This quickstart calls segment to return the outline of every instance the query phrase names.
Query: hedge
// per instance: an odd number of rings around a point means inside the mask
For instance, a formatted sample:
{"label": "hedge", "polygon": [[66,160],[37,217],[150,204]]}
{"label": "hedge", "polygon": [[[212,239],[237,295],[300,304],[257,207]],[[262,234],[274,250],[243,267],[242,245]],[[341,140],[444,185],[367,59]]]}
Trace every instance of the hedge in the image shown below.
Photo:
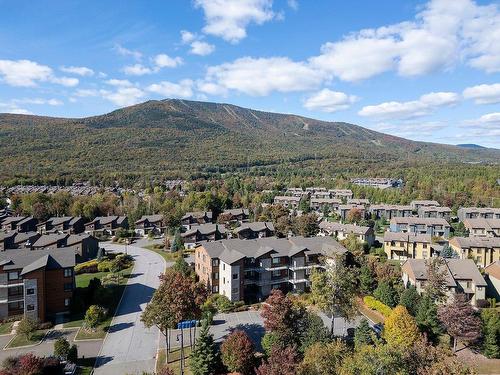
{"label": "hedge", "polygon": [[363,300],[366,306],[373,310],[375,310],[381,313],[384,317],[388,317],[391,314],[392,310],[391,308],[378,300],[371,296],[364,296]]}
{"label": "hedge", "polygon": [[74,269],[75,273],[75,274],[88,273],[94,273],[98,272],[98,261],[95,259],[76,265]]}

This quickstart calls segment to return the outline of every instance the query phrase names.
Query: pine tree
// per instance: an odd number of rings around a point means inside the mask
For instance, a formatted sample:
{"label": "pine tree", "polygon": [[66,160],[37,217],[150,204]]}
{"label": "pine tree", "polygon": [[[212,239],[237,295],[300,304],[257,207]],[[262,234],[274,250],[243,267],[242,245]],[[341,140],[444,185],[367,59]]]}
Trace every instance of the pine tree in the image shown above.
{"label": "pine tree", "polygon": [[375,290],[373,294],[375,298],[376,298],[383,303],[390,307],[395,307],[397,303],[397,293],[390,283],[385,281],[381,281]]}
{"label": "pine tree", "polygon": [[419,300],[420,302],[420,296],[414,286],[411,286],[407,288],[401,293],[399,304],[406,307],[408,311],[411,315],[415,316],[418,310]]}
{"label": "pine tree", "polygon": [[362,292],[366,294],[370,294],[373,291],[374,287],[374,280],[373,275],[371,270],[367,265],[363,265],[360,269],[360,272],[359,279],[361,293]]}
{"label": "pine tree", "polygon": [[483,353],[486,357],[491,358],[500,358],[499,338],[498,325],[494,320],[489,320],[484,329],[484,334],[485,336],[483,346]]}
{"label": "pine tree", "polygon": [[217,373],[220,363],[220,358],[219,353],[213,339],[213,335],[209,333],[209,323],[204,319],[200,334],[197,340],[194,348],[190,356],[189,363],[191,371],[193,375],[209,375]]}
{"label": "pine tree", "polygon": [[372,330],[369,325],[368,321],[366,319],[362,319],[359,325],[355,330],[354,339],[354,345],[356,350],[358,350],[361,346],[373,344],[372,334]]}
{"label": "pine tree", "polygon": [[426,334],[429,340],[435,343],[442,332],[441,325],[439,321],[437,311],[437,307],[432,301],[430,297],[425,294],[421,299],[418,305],[417,310],[415,317],[416,321],[418,327],[421,332]]}

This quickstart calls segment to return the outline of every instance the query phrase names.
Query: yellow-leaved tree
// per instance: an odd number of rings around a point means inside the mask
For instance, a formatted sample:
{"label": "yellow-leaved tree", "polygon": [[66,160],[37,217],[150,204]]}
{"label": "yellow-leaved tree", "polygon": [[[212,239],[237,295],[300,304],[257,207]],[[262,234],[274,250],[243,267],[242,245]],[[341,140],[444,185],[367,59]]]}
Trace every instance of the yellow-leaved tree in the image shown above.
{"label": "yellow-leaved tree", "polygon": [[415,342],[419,339],[420,335],[418,328],[414,319],[407,311],[406,307],[398,305],[393,310],[390,316],[385,320],[384,329],[384,338],[389,345],[404,347],[408,347],[413,346]]}

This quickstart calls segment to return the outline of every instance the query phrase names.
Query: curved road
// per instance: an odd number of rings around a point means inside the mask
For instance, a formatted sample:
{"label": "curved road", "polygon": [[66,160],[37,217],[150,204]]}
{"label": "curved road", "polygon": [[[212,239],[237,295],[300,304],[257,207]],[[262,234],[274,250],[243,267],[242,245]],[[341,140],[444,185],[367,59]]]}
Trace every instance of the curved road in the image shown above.
{"label": "curved road", "polygon": [[[132,374],[140,374],[144,371],[154,371],[155,359],[160,336],[157,327],[146,328],[140,320],[141,313],[159,285],[159,276],[166,269],[166,262],[161,256],[151,251],[134,246],[127,246],[127,252],[135,258],[135,265],[120,302],[119,306],[113,319],[108,333],[103,343],[94,368],[94,374],[99,375]],[[125,245],[105,244],[104,248],[108,250],[125,252]]]}

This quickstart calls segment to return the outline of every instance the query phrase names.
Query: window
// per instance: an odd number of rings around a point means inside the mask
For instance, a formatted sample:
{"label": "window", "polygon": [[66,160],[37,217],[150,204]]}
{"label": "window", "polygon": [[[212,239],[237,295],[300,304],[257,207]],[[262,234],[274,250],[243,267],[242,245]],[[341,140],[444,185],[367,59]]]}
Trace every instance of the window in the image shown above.
{"label": "window", "polygon": [[225,277],[223,277],[223,284],[225,284]]}
{"label": "window", "polygon": [[26,288],[26,293],[27,295],[31,295],[35,294],[35,292],[34,288],[28,288],[27,290]]}
{"label": "window", "polygon": [[34,311],[35,308],[33,304],[29,304],[28,306],[27,304],[26,310],[29,311]]}
{"label": "window", "polygon": [[15,287],[10,287],[8,290],[8,295],[11,296],[19,296],[23,294],[23,287],[21,286],[17,286]]}
{"label": "window", "polygon": [[64,303],[65,307],[68,307],[70,305],[71,299],[69,298],[65,298]]}
{"label": "window", "polygon": [[217,286],[213,286],[212,289],[213,294],[214,293],[218,293],[219,289],[219,287]]}
{"label": "window", "polygon": [[280,258],[278,257],[274,258],[272,258],[272,263],[275,264],[280,264]]}
{"label": "window", "polygon": [[278,284],[273,284],[272,287],[272,289],[279,289],[280,287],[280,285]]}
{"label": "window", "polygon": [[24,309],[24,302],[22,301],[15,301],[17,302],[12,302],[8,303],[8,309],[9,311],[22,310]]}
{"label": "window", "polygon": [[213,279],[219,279],[219,273],[217,272],[215,273],[213,273]]}
{"label": "window", "polygon": [[424,250],[425,249],[427,249],[427,245],[428,246],[425,242],[423,245]]}
{"label": "window", "polygon": [[8,280],[18,280],[19,278],[19,272],[17,271],[13,271],[8,273]]}
{"label": "window", "polygon": [[225,270],[225,264],[223,262],[223,270]]}
{"label": "window", "polygon": [[72,291],[73,289],[73,283],[65,283],[64,286],[64,291]]}
{"label": "window", "polygon": [[232,294],[236,294],[239,293],[239,289],[237,288],[232,288]]}
{"label": "window", "polygon": [[305,272],[306,275],[310,275],[311,273],[311,269],[306,269]]}
{"label": "window", "polygon": [[238,280],[239,276],[239,274],[235,273],[237,274],[232,274],[232,279],[234,280]]}
{"label": "window", "polygon": [[404,247],[404,242],[400,242],[400,246],[399,244],[400,247]]}
{"label": "window", "polygon": [[279,271],[274,270],[276,271],[272,271],[272,277],[280,277],[281,275],[281,271],[277,270]]}
{"label": "window", "polygon": [[471,281],[467,281],[466,284],[467,288],[471,288]]}
{"label": "window", "polygon": [[204,254],[202,258],[203,262],[205,262],[206,258]]}
{"label": "window", "polygon": [[212,259],[212,266],[216,267],[217,266],[219,265],[219,261],[218,259],[214,259],[213,261]]}
{"label": "window", "polygon": [[73,274],[73,270],[70,268],[65,268],[64,271],[64,277],[71,277]]}

